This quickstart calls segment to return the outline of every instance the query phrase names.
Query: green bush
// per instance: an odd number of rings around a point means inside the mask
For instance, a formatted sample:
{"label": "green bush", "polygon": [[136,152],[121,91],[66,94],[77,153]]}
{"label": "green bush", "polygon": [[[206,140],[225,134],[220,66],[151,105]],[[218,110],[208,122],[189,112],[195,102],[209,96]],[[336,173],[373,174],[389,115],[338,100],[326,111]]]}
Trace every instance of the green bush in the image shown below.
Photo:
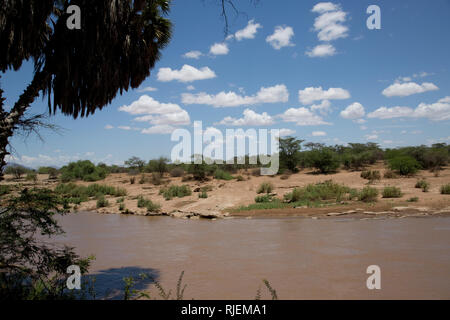
{"label": "green bush", "polygon": [[232,175],[229,173],[220,169],[217,169],[214,174],[214,178],[220,180],[224,180],[228,181],[233,179]]}
{"label": "green bush", "polygon": [[426,179],[420,179],[422,180],[418,180],[415,186],[415,188],[419,188],[422,189],[423,192],[427,192],[429,191],[430,183],[425,180]]}
{"label": "green bush", "polygon": [[273,191],[274,187],[272,183],[268,182],[264,182],[260,184],[257,190],[257,194],[266,193],[271,193]]}
{"label": "green bush", "polygon": [[162,188],[159,193],[163,195],[163,196],[166,200],[170,200],[176,197],[183,198],[181,197],[189,196],[192,194],[191,190],[188,185],[184,185],[180,186],[173,185],[166,188]]}
{"label": "green bush", "polygon": [[177,168],[173,168],[170,172],[170,175],[173,177],[180,177],[184,176],[184,172],[185,173],[183,169],[179,167],[175,167]]}
{"label": "green bush", "polygon": [[368,202],[373,202],[377,201],[378,194],[378,190],[374,188],[367,186],[360,191],[358,195],[358,199],[359,201]]}
{"label": "green bush", "polygon": [[99,197],[97,201],[96,206],[98,208],[108,207],[109,205],[109,201],[102,195],[100,196]]}
{"label": "green bush", "polygon": [[208,198],[208,196],[206,191],[201,191],[198,196],[198,197],[203,199]]}
{"label": "green bush", "polygon": [[272,197],[269,195],[268,194],[264,195],[255,197],[255,202],[258,203],[265,203],[270,202],[272,201]]}
{"label": "green bush", "polygon": [[302,188],[296,188],[290,193],[284,195],[284,200],[288,202],[310,202],[326,200],[333,200],[340,201],[344,199],[351,199],[357,191],[351,188],[335,183],[330,180],[328,180],[322,183],[310,184]]}
{"label": "green bush", "polygon": [[389,168],[394,171],[398,172],[399,174],[403,176],[407,176],[415,174],[421,167],[417,160],[410,156],[399,156],[395,157],[388,160]]}
{"label": "green bush", "polygon": [[26,178],[27,181],[31,181],[35,183],[37,182],[38,178],[36,173],[34,172],[28,172]]}
{"label": "green bush", "polygon": [[450,194],[450,182],[449,184],[443,185],[441,186],[440,190],[441,194],[448,194],[446,195]]}
{"label": "green bush", "polygon": [[144,196],[140,196],[139,195],[137,204],[138,208],[146,208],[148,212],[157,212],[159,211],[161,207],[159,204],[155,203],[154,203],[150,200],[143,197]]}
{"label": "green bush", "polygon": [[90,200],[88,199],[94,197],[98,198],[105,195],[108,195],[116,197],[121,197],[126,196],[127,192],[124,188],[118,188],[106,185],[92,184],[88,186],[79,186],[73,183],[62,183],[57,185],[55,189],[55,193],[56,193],[68,199],[69,199],[69,203],[75,203],[77,204]]}
{"label": "green bush", "polygon": [[30,171],[26,168],[20,165],[9,165],[11,166],[7,166],[4,170],[4,174],[9,174],[13,175],[13,178],[16,179],[20,179],[22,175],[23,175]]}
{"label": "green bush", "polygon": [[392,186],[387,186],[383,188],[382,197],[385,198],[398,198],[402,197],[402,193],[400,189],[400,188]]}
{"label": "green bush", "polygon": [[311,150],[312,151],[307,152],[306,157],[306,164],[310,167],[317,169],[319,172],[324,174],[336,172],[340,165],[340,161],[335,152],[330,148],[323,147],[323,148]]}
{"label": "green bush", "polygon": [[236,178],[237,181],[242,182],[240,181],[245,181],[244,177],[242,175],[238,175]]}
{"label": "green bush", "polygon": [[10,190],[10,186],[6,185],[0,185],[0,196],[2,196],[10,193],[11,189]]}
{"label": "green bush", "polygon": [[154,172],[153,171],[151,180],[152,184],[157,185],[161,185],[162,181],[162,174],[158,172]]}
{"label": "green bush", "polygon": [[417,197],[412,197],[407,200],[405,201],[410,202],[418,202],[419,200],[419,198]]}
{"label": "green bush", "polygon": [[119,211],[124,211],[125,209],[125,204],[124,203],[120,203],[119,206]]}
{"label": "green bush", "polygon": [[371,183],[377,180],[379,180],[381,179],[381,175],[379,171],[377,170],[369,170],[361,172],[361,178],[368,180],[369,180],[369,183]]}
{"label": "green bush", "polygon": [[68,182],[77,180],[81,180],[91,182],[105,179],[108,173],[106,168],[102,166],[95,166],[91,161],[87,160],[81,161],[79,161],[70,163],[60,169],[62,182]]}

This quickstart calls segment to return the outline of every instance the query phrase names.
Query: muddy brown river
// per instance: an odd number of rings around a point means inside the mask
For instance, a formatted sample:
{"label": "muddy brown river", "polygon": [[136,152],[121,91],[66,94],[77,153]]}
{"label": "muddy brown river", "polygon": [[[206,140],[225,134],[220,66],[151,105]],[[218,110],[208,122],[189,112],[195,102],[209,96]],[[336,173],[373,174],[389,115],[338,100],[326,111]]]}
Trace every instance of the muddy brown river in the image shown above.
{"label": "muddy brown river", "polygon": [[[254,299],[258,286],[263,286],[262,279],[267,279],[276,290],[280,299],[450,299],[450,217],[366,220],[332,219],[315,220],[299,218],[263,219],[197,220],[193,221],[162,217],[151,217],[80,213],[63,216],[60,221],[67,235],[56,240],[76,247],[79,254],[84,255],[94,254],[96,258],[92,265],[91,273],[96,279],[96,289],[99,297],[122,298],[123,277],[145,273],[149,274],[168,289],[174,289],[180,272],[185,271],[184,281],[188,285],[185,292],[185,299]],[[378,265],[381,269],[381,290],[368,290],[365,283],[369,275],[365,271],[369,265]],[[156,290],[150,279],[138,282],[137,289],[148,289],[156,298]],[[267,291],[262,290],[263,298],[269,298]]]}

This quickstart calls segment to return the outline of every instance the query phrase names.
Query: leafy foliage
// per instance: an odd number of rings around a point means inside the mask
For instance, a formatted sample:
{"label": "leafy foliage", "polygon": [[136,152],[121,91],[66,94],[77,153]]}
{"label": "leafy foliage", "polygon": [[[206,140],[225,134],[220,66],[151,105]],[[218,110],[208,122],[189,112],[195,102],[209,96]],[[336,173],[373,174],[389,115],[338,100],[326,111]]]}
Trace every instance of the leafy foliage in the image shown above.
{"label": "leafy foliage", "polygon": [[104,167],[94,165],[91,161],[87,160],[72,162],[65,166],[60,169],[61,175],[61,182],[68,182],[72,181],[81,180],[91,182],[105,179],[108,173]]}
{"label": "leafy foliage", "polygon": [[400,189],[400,188],[392,186],[387,186],[383,188],[382,197],[385,198],[398,198],[402,197],[402,193]]}
{"label": "leafy foliage", "polygon": [[188,185],[183,185],[179,186],[173,185],[168,187],[160,189],[159,193],[163,195],[166,200],[170,200],[176,197],[183,198],[181,197],[189,196],[192,194],[191,190]]}

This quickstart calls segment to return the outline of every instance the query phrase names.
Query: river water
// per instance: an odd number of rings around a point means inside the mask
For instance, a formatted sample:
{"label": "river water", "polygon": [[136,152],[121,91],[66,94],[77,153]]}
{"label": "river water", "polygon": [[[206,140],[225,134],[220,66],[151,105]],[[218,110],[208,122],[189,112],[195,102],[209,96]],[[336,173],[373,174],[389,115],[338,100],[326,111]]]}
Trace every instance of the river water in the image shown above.
{"label": "river water", "polygon": [[[269,298],[261,279],[267,279],[276,290],[280,299],[450,299],[450,217],[365,220],[335,219],[316,220],[299,218],[267,219],[185,220],[164,217],[151,217],[79,213],[64,216],[59,220],[67,234],[56,241],[74,246],[81,255],[95,254],[96,258],[92,265],[91,272],[95,276],[98,295],[104,297],[108,288],[108,298],[121,298],[124,277],[146,272],[168,289],[174,290],[179,274],[185,270],[184,282],[188,285],[185,292],[185,299],[254,299],[258,287],[262,286],[263,298]],[[369,265],[378,265],[381,269],[381,290],[368,290],[366,284],[369,275],[365,271]],[[157,294],[154,286],[148,279],[138,283],[136,289],[149,289],[151,294]]]}

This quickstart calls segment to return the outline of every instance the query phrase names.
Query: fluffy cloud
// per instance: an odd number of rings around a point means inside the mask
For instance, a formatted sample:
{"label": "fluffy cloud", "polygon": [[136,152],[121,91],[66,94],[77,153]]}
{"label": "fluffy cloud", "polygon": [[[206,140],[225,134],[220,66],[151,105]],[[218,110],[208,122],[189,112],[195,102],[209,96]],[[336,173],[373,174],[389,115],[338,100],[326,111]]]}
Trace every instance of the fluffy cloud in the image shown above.
{"label": "fluffy cloud", "polygon": [[157,125],[149,128],[145,129],[142,130],[141,133],[146,134],[171,134],[175,129],[175,128],[169,125]]}
{"label": "fluffy cloud", "polygon": [[420,85],[414,82],[406,82],[404,83],[395,83],[383,90],[382,94],[387,97],[391,97],[396,96],[402,97],[409,96],[414,94],[423,93],[429,91],[434,91],[440,89],[432,83],[423,83]]}
{"label": "fluffy cloud", "polygon": [[210,48],[210,54],[217,55],[225,55],[229,53],[229,49],[227,44],[225,43],[214,43]]}
{"label": "fluffy cloud", "polygon": [[266,38],[266,42],[268,42],[274,49],[278,50],[284,47],[289,46],[293,46],[295,45],[291,42],[291,38],[295,35],[294,34],[293,28],[288,26],[284,27],[278,25],[275,29],[274,33]]}
{"label": "fluffy cloud", "polygon": [[364,117],[365,113],[364,107],[360,104],[360,103],[356,102],[347,107],[346,109],[342,110],[340,114],[342,118],[349,119],[358,119]]}
{"label": "fluffy cloud", "polygon": [[287,136],[291,136],[297,132],[294,130],[289,129],[285,128],[281,128],[283,129],[279,129],[279,136],[282,137]]}
{"label": "fluffy cloud", "polygon": [[176,80],[183,83],[215,78],[216,76],[215,72],[210,69],[211,68],[205,67],[198,69],[189,65],[185,65],[179,70],[173,70],[170,68],[160,68],[157,77],[158,81],[165,82]]}
{"label": "fluffy cloud", "polygon": [[450,119],[450,96],[441,99],[437,102],[432,104],[428,104],[422,103],[415,109],[414,113],[414,117],[423,118],[427,118],[434,121],[441,121]]}
{"label": "fluffy cloud", "polygon": [[303,90],[299,90],[299,100],[302,104],[307,105],[319,100],[337,100],[346,99],[350,98],[350,94],[347,90],[340,88],[330,88],[327,90],[323,90],[322,87],[308,87]]}
{"label": "fluffy cloud", "polygon": [[145,92],[154,92],[158,90],[157,88],[151,87],[143,87],[145,88],[138,89],[138,92],[142,93]]}
{"label": "fluffy cloud", "polygon": [[313,7],[312,12],[321,14],[315,19],[314,25],[314,29],[318,34],[318,39],[321,41],[332,41],[341,38],[347,37],[348,27],[343,25],[346,20],[347,13],[343,12],[339,6],[334,4],[330,2],[320,3]]}
{"label": "fluffy cloud", "polygon": [[239,41],[240,41],[244,39],[252,39],[254,38],[256,34],[258,29],[263,27],[258,23],[255,23],[254,20],[250,20],[245,28],[237,31],[234,35],[235,39]]}
{"label": "fluffy cloud", "polygon": [[278,116],[286,122],[295,122],[299,126],[325,125],[330,123],[325,122],[320,116],[314,113],[310,110],[304,107],[298,108],[291,108],[286,111],[282,114]]}
{"label": "fluffy cloud", "polygon": [[315,137],[319,137],[326,136],[327,134],[326,132],[322,131],[315,131],[310,134]]}
{"label": "fluffy cloud", "polygon": [[103,128],[109,130],[115,128],[111,125],[108,124]]}
{"label": "fluffy cloud", "polygon": [[366,140],[376,140],[378,139],[378,135],[374,134],[369,134],[371,135],[365,135]]}
{"label": "fluffy cloud", "polygon": [[191,90],[195,90],[195,87],[192,85],[190,85],[186,87],[186,90],[193,91]]}
{"label": "fluffy cloud", "polygon": [[184,54],[183,57],[186,58],[194,59],[198,59],[203,55],[202,52],[194,50],[195,51],[190,51]]}
{"label": "fluffy cloud", "polygon": [[244,96],[231,91],[227,92],[223,91],[215,95],[211,95],[203,92],[198,94],[182,93],[182,102],[185,104],[199,104],[210,105],[216,107],[235,107],[245,105],[253,105],[267,103],[287,102],[289,97],[288,91],[285,85],[282,84],[266,88],[262,87],[256,95],[250,96]]}
{"label": "fluffy cloud", "polygon": [[328,100],[324,100],[319,104],[315,104],[310,107],[311,110],[313,111],[317,111],[324,115],[329,114],[327,113],[331,112],[331,107],[330,109],[331,104]]}
{"label": "fluffy cloud", "polygon": [[274,121],[273,121],[272,117],[265,112],[259,114],[250,109],[246,109],[243,113],[243,118],[238,119],[229,117],[224,118],[219,124],[232,126],[268,126],[272,125]]}
{"label": "fluffy cloud", "polygon": [[397,106],[395,107],[389,108],[385,107],[381,107],[374,111],[368,114],[367,117],[369,118],[388,119],[402,117],[410,117],[414,114],[414,110],[408,107],[405,107]]}
{"label": "fluffy cloud", "polygon": [[396,118],[425,118],[429,119],[433,121],[442,121],[450,119],[450,96],[446,96],[448,97],[443,98],[432,104],[420,103],[416,109],[414,109],[407,107],[400,107],[398,106],[390,108],[385,107],[381,107],[374,111],[368,114],[369,118],[387,119]]}
{"label": "fluffy cloud", "polygon": [[304,53],[310,57],[323,57],[332,56],[336,54],[336,50],[334,46],[330,44],[321,44],[323,45],[318,45],[312,49],[308,51],[307,51]]}
{"label": "fluffy cloud", "polygon": [[186,125],[190,123],[190,119],[189,114],[178,105],[170,103],[162,103],[157,101],[151,97],[143,94],[138,100],[127,106],[120,107],[119,110],[134,115],[143,115],[140,117],[135,118],[135,121],[142,122],[148,122],[154,125]]}

